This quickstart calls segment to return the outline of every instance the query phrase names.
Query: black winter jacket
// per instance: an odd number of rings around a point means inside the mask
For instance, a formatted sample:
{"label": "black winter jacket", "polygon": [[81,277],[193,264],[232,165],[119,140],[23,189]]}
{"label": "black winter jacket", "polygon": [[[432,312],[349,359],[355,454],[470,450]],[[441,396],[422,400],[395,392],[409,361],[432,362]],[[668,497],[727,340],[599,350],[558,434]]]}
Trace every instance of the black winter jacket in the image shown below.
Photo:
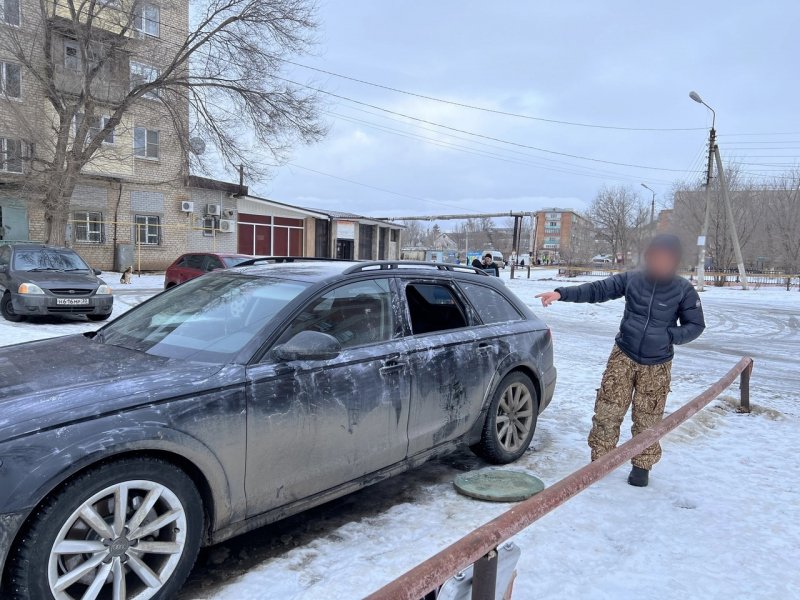
{"label": "black winter jacket", "polygon": [[673,345],[691,342],[701,335],[705,327],[704,316],[699,296],[693,287],[686,279],[677,276],[668,281],[653,281],[642,271],[632,271],[614,275],[605,279],[576,286],[557,288],[562,301],[596,303],[625,297],[625,310],[615,342],[624,353],[639,364],[649,365],[667,362],[673,358]]}

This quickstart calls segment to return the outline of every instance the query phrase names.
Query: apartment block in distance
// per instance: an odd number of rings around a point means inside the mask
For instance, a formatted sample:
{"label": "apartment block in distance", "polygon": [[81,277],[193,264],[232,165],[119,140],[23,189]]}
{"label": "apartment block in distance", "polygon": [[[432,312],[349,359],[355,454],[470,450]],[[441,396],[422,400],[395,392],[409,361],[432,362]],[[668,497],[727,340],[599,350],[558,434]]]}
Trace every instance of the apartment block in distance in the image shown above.
{"label": "apartment block in distance", "polygon": [[535,212],[536,222],[535,247],[536,258],[544,262],[559,262],[572,261],[578,258],[575,254],[580,254],[585,246],[588,246],[586,238],[590,233],[590,222],[573,210],[553,208]]}

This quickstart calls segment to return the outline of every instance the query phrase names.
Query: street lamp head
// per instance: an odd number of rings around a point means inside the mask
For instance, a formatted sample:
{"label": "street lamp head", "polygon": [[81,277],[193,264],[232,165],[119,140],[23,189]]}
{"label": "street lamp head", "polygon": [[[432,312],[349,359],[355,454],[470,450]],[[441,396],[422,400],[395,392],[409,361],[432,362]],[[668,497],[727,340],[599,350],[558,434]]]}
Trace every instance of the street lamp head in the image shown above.
{"label": "street lamp head", "polygon": [[649,189],[649,187],[644,183],[639,184],[644,188],[647,189]]}
{"label": "street lamp head", "polygon": [[694,91],[689,92],[689,97],[694,101],[702,104],[704,103],[702,99],[698,93]]}

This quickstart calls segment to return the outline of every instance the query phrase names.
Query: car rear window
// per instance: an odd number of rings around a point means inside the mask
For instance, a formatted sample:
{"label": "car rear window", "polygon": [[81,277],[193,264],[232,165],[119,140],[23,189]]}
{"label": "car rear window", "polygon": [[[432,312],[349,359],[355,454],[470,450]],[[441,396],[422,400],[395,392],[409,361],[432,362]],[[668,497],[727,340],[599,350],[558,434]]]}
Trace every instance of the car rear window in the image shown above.
{"label": "car rear window", "polygon": [[307,283],[263,277],[255,277],[227,272],[219,272],[203,277],[194,279],[170,289],[126,313],[103,329],[99,340],[103,343],[127,348],[158,356],[202,362],[223,364],[229,362],[256,337],[275,315],[308,287]]}
{"label": "car rear window", "polygon": [[510,301],[497,291],[489,287],[478,284],[466,283],[461,283],[460,286],[470,302],[476,310],[484,324],[492,324],[505,322],[522,320],[523,317]]}

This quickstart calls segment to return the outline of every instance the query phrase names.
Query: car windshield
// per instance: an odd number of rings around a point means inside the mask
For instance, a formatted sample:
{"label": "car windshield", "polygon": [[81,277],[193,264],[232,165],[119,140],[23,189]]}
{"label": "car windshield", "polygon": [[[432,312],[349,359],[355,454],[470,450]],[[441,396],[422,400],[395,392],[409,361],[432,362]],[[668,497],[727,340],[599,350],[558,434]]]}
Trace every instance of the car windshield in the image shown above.
{"label": "car windshield", "polygon": [[46,248],[18,249],[14,250],[13,269],[19,271],[90,271],[89,267],[74,251]]}
{"label": "car windshield", "polygon": [[202,362],[222,364],[228,362],[249,343],[276,314],[308,287],[306,283],[232,273],[220,273],[194,279],[161,294],[141,306],[130,311],[103,329],[99,338],[102,343],[128,348],[159,356]]}
{"label": "car windshield", "polygon": [[221,257],[223,262],[227,268],[231,268],[236,266],[246,261],[251,260],[251,257],[246,257],[229,256],[225,257]]}

